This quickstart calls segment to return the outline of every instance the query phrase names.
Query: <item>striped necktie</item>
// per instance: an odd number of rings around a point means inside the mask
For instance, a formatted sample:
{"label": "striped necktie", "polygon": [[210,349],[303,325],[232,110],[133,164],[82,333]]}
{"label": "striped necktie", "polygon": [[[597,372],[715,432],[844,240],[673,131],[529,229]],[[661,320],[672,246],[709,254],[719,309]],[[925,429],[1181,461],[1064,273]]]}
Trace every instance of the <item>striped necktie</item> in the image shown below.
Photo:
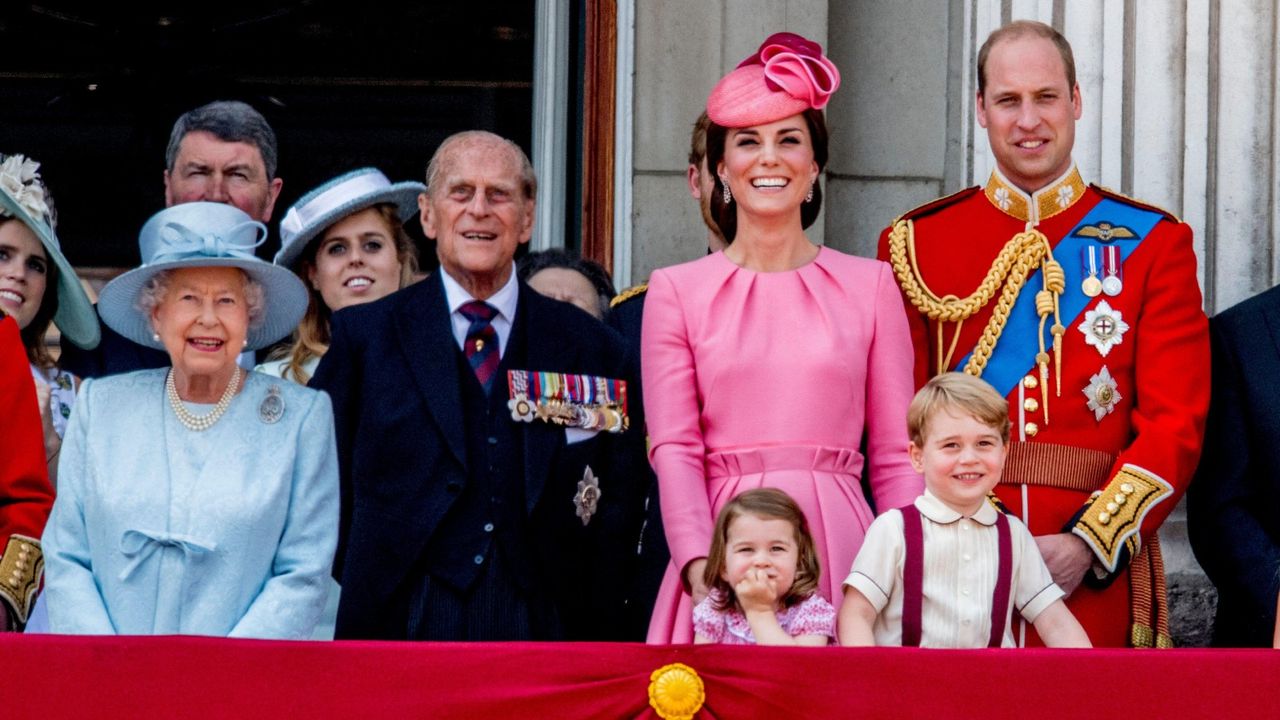
{"label": "striped necktie", "polygon": [[497,333],[491,322],[498,312],[495,308],[481,301],[471,301],[459,307],[459,312],[470,322],[462,349],[486,394],[490,392],[500,359]]}

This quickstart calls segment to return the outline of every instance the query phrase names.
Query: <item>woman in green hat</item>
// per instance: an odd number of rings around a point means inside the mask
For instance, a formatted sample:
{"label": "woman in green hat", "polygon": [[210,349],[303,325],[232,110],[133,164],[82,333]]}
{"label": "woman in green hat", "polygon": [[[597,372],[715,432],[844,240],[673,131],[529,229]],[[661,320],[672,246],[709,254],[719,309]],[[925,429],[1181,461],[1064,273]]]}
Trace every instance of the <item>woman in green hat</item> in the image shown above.
{"label": "woman in green hat", "polygon": [[78,379],[58,366],[44,343],[50,324],[56,324],[63,335],[76,345],[88,349],[99,342],[99,329],[92,305],[71,266],[62,253],[55,231],[56,216],[51,199],[39,173],[39,163],[18,154],[0,157],[0,309],[14,317],[18,324],[36,385],[43,423],[46,458],[50,480],[56,484],[57,459],[75,395]]}

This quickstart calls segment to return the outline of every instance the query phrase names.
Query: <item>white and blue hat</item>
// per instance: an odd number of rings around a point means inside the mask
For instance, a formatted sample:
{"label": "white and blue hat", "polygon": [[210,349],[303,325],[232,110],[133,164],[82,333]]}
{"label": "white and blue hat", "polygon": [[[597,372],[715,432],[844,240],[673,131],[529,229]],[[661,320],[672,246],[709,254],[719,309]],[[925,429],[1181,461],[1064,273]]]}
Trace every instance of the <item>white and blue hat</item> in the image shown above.
{"label": "white and blue hat", "polygon": [[100,331],[93,307],[74,270],[63,254],[55,232],[53,216],[46,198],[46,189],[39,175],[39,163],[18,154],[6,156],[0,154],[0,217],[11,217],[25,224],[39,239],[50,261],[58,268],[57,298],[58,306],[54,322],[65,337],[80,348],[89,349],[96,347],[100,339]]}
{"label": "white and blue hat", "polygon": [[254,255],[254,249],[264,242],[268,232],[266,227],[232,205],[209,202],[194,202],[172,206],[153,215],[142,228],[138,241],[144,264],[110,281],[100,292],[98,312],[109,327],[131,340],[148,347],[164,349],[160,341],[154,339],[151,319],[142,312],[139,303],[140,293],[150,279],[162,271],[194,267],[237,267],[264,288],[263,314],[248,328],[246,349],[254,350],[267,346],[292,332],[301,320],[308,303],[308,293],[300,279],[291,271],[268,263]]}
{"label": "white and blue hat", "polygon": [[391,204],[397,207],[402,224],[418,212],[417,197],[428,190],[424,184],[411,181],[392,184],[383,173],[375,168],[362,168],[334,178],[303,195],[286,213],[280,224],[281,246],[273,261],[278,266],[293,267],[311,240],[344,217],[378,204]]}

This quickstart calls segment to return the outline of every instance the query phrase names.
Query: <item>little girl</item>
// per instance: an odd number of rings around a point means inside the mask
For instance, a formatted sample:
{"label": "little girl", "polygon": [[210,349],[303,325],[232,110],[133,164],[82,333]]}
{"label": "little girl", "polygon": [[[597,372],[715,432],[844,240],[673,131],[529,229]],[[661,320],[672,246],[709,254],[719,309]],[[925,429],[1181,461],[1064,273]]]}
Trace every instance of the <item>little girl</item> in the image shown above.
{"label": "little girl", "polygon": [[834,639],[835,608],[817,593],[820,571],[816,550],[802,510],[785,492],[771,488],[759,488],[742,493],[725,505],[717,519],[704,577],[710,593],[693,611],[695,643],[826,646]]}

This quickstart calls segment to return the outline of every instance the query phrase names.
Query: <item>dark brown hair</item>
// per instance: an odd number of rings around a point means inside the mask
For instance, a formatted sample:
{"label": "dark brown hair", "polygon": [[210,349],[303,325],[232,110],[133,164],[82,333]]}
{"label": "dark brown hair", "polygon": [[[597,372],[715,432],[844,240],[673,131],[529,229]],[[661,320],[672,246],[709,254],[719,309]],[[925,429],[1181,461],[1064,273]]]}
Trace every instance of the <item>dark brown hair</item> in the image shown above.
{"label": "dark brown hair", "polygon": [[791,607],[812,595],[817,589],[820,576],[820,565],[815,545],[803,512],[795,501],[783,491],[773,488],[758,488],[741,493],[731,500],[721,509],[716,522],[703,579],[710,591],[719,591],[720,599],[717,609],[741,608],[733,588],[722,576],[725,569],[729,527],[734,520],[743,515],[752,515],[759,518],[785,520],[794,528],[798,552],[797,566],[793,584],[782,600],[783,607]]}
{"label": "dark brown hair", "polygon": [[[45,337],[59,306],[58,297],[59,272],[42,241],[36,239],[37,244],[44,255],[46,273],[45,278],[46,286],[37,311],[26,327],[19,331],[29,363],[43,369],[53,368],[56,364],[45,343]],[[11,222],[23,223],[14,217],[0,215],[0,224]]]}
{"label": "dark brown hair", "polygon": [[[714,189],[710,199],[711,215],[719,227],[726,241],[730,243],[735,239],[737,227],[737,209],[735,205],[724,203],[724,186],[716,170],[723,159],[729,129],[712,122],[708,125],[706,142],[707,167],[714,179]],[[813,184],[813,200],[801,204],[801,221],[803,229],[807,229],[816,221],[821,209],[822,200],[821,175],[828,160],[829,146],[829,135],[823,111],[810,108],[801,113],[808,128],[815,160],[819,173]]]}
{"label": "dark brown hair", "polygon": [[992,48],[999,42],[1016,39],[1029,35],[1051,40],[1057,49],[1064,64],[1069,94],[1073,92],[1077,84],[1077,77],[1072,48],[1064,36],[1051,26],[1041,22],[1028,20],[1018,20],[1005,25],[992,32],[980,48],[977,61],[977,94],[982,97],[986,84],[986,65]]}
{"label": "dark brown hair", "polygon": [[700,166],[707,153],[707,135],[711,122],[705,109],[698,117],[694,124],[690,142],[690,149],[688,160],[690,165]]}

